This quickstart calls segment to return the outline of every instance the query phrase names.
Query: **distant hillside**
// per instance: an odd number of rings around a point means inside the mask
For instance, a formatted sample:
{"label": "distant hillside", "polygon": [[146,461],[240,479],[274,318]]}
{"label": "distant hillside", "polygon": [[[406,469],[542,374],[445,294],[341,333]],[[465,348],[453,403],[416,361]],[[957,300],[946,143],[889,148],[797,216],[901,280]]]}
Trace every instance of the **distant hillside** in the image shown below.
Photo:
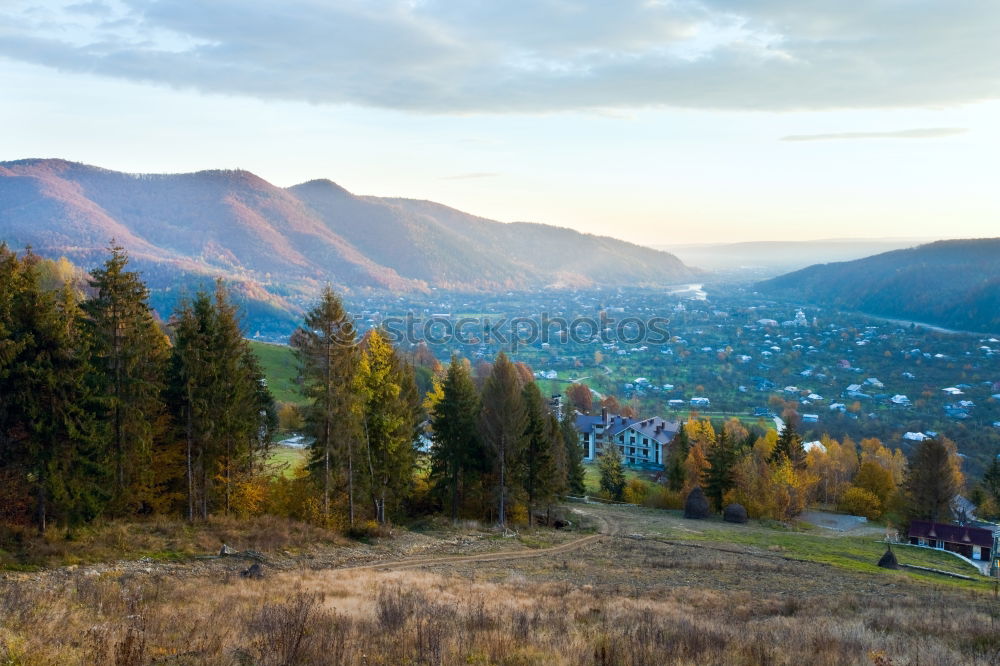
{"label": "distant hillside", "polygon": [[691,244],[653,246],[659,249],[673,253],[688,265],[715,271],[730,272],[740,271],[749,275],[755,274],[759,277],[768,277],[807,267],[814,264],[847,261],[893,250],[913,247],[930,239],[887,238],[883,239],[826,239],[802,241],[758,241],[731,243]]}
{"label": "distant hillside", "polygon": [[0,163],[0,238],[16,249],[29,245],[45,256],[64,255],[86,267],[99,260],[112,237],[125,246],[154,289],[173,289],[191,277],[225,276],[256,307],[278,311],[295,311],[327,281],[344,290],[427,291],[430,287],[474,291],[583,286],[665,285],[685,281],[697,274],[671,254],[612,239],[541,224],[494,222],[426,201],[355,196],[328,180],[315,180],[283,190],[246,171],[213,171],[167,175],[127,174],[60,160],[31,159]]}
{"label": "distant hillside", "polygon": [[816,265],[760,283],[756,287],[764,292],[788,295],[807,301],[827,304],[877,315],[914,320],[956,329],[989,332],[1000,332],[1000,238],[941,241],[903,250],[892,251],[855,261]]}

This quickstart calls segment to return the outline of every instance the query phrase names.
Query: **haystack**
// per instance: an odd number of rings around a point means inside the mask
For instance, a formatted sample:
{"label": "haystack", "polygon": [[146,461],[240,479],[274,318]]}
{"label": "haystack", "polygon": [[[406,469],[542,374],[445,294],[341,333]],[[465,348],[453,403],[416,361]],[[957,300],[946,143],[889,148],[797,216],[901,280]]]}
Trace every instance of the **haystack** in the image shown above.
{"label": "haystack", "polygon": [[744,524],[748,522],[748,515],[746,509],[741,505],[737,503],[732,503],[725,507],[723,514],[724,521],[734,523]]}
{"label": "haystack", "polygon": [[899,569],[900,567],[896,557],[890,546],[888,546],[886,551],[876,565],[882,568],[893,569]]}
{"label": "haystack", "polygon": [[684,517],[690,519],[704,519],[708,518],[710,511],[709,503],[700,486],[695,486],[690,492],[685,500],[684,511]]}

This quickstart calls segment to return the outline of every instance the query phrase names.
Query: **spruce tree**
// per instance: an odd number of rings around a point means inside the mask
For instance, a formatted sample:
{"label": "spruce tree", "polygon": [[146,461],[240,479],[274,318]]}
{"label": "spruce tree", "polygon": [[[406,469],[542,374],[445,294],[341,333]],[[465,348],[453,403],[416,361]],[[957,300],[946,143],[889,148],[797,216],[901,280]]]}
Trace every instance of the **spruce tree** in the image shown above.
{"label": "spruce tree", "polygon": [[675,492],[679,492],[683,489],[686,478],[685,462],[690,450],[690,442],[686,428],[682,426],[678,433],[671,442],[665,467],[666,467],[667,482],[669,489]]}
{"label": "spruce tree", "polygon": [[981,484],[983,488],[998,506],[1000,506],[1000,458],[994,457],[990,466],[984,474],[982,480]]}
{"label": "spruce tree", "polygon": [[944,437],[922,440],[911,458],[905,485],[908,515],[912,518],[928,520],[936,522],[950,519],[950,504],[961,490],[964,480],[961,471],[961,462],[954,443]]}
{"label": "spruce tree", "polygon": [[40,286],[36,266],[38,258],[30,253],[21,259],[0,244],[0,279],[4,286],[0,300],[0,466],[20,484],[30,489],[33,500],[34,521],[41,534],[53,517],[69,528],[98,516],[106,500],[101,452],[93,421],[93,395],[87,380],[94,373],[88,362],[89,354],[79,326],[80,315],[75,293],[68,287],[57,293],[44,291]]}
{"label": "spruce tree", "polygon": [[738,456],[736,446],[724,427],[718,434],[716,443],[710,450],[707,457],[710,467],[702,474],[702,485],[706,496],[711,502],[716,511],[722,511],[723,496],[734,486],[734,469]]}
{"label": "spruce tree", "polygon": [[789,418],[778,437],[777,443],[769,461],[780,465],[781,459],[787,460],[797,469],[801,469],[805,466],[806,460],[806,453],[803,447],[801,436],[797,433],[794,420]]}
{"label": "spruce tree", "polygon": [[162,434],[165,408],[163,396],[168,348],[166,338],[159,328],[148,302],[148,290],[136,272],[127,271],[128,257],[121,246],[111,246],[111,255],[103,266],[92,271],[89,284],[95,295],[83,304],[96,382],[96,393],[103,409],[100,417],[102,433],[108,443],[110,463],[113,472],[111,488],[113,509],[117,512],[133,512],[144,505],[148,507],[155,483],[153,464],[153,449]]}
{"label": "spruce tree", "polygon": [[199,292],[193,301],[183,300],[173,314],[171,321],[173,343],[168,387],[169,403],[184,447],[186,512],[189,521],[194,521],[199,503],[198,498],[199,476],[196,471],[201,467],[207,438],[210,434],[209,396],[203,388],[211,379],[208,359],[211,353],[212,322],[210,317],[211,309],[207,294]]}
{"label": "spruce tree", "polygon": [[185,443],[188,513],[192,521],[196,515],[205,520],[213,510],[230,511],[234,486],[241,476],[250,474],[256,461],[265,455],[274,421],[273,399],[264,384],[262,373],[240,328],[235,309],[223,284],[218,281],[213,298],[200,291],[192,302],[182,302],[173,318],[174,341],[170,393],[176,424]]}
{"label": "spruce tree", "polygon": [[538,386],[533,381],[523,385],[522,396],[526,418],[520,467],[521,485],[526,495],[529,521],[532,525],[534,509],[539,501],[549,499],[557,488],[555,460],[552,450],[553,440],[549,416]]}
{"label": "spruce tree", "polygon": [[546,415],[547,419],[547,435],[549,442],[548,446],[551,453],[553,474],[552,481],[544,490],[540,497],[548,505],[568,491],[569,469],[568,451],[566,449],[559,420],[554,412],[548,411]]}
{"label": "spruce tree", "polygon": [[585,480],[585,470],[583,464],[583,453],[579,440],[579,436],[574,424],[574,415],[567,409],[560,424],[560,431],[566,454],[566,486],[569,493],[576,496],[582,496],[586,493]]}
{"label": "spruce tree", "polygon": [[432,410],[431,419],[433,434],[433,445],[431,451],[431,477],[438,488],[445,490],[449,500],[449,509],[452,520],[457,520],[460,500],[460,493],[470,476],[484,471],[487,463],[479,432],[478,421],[480,406],[479,397],[467,367],[453,354],[442,388],[442,396]]}
{"label": "spruce tree", "polygon": [[626,480],[621,457],[617,447],[611,446],[604,451],[598,458],[601,490],[605,492],[609,498],[619,501],[623,499],[624,490],[626,485]]}
{"label": "spruce tree", "polygon": [[506,506],[508,499],[508,486],[515,478],[514,474],[522,446],[524,431],[527,419],[521,389],[521,379],[517,369],[503,351],[497,357],[483,387],[480,420],[480,426],[483,439],[493,454],[493,460],[497,483],[498,515],[498,526],[506,527]]}
{"label": "spruce tree", "polygon": [[304,325],[293,333],[291,343],[299,362],[299,375],[303,393],[311,401],[305,412],[306,430],[315,439],[310,449],[309,471],[322,487],[324,516],[329,519],[331,493],[333,489],[333,476],[338,465],[345,467],[347,481],[349,522],[353,527],[355,518],[355,482],[357,465],[356,444],[360,437],[359,407],[355,384],[358,361],[355,327],[339,298],[328,285],[324,290],[319,303],[306,314]]}
{"label": "spruce tree", "polygon": [[[240,480],[248,477],[256,461],[266,455],[270,440],[269,425],[274,419],[274,404],[264,380],[263,374],[243,333],[236,308],[222,280],[217,279],[212,304],[212,315],[214,322],[210,361],[213,380],[205,388],[210,396],[209,411],[214,422],[214,436],[211,441],[209,474],[205,479],[208,500],[213,499],[215,483],[222,483],[221,497],[214,498],[226,515],[233,510],[232,501],[235,486]],[[202,515],[206,518],[210,508],[205,501]]]}

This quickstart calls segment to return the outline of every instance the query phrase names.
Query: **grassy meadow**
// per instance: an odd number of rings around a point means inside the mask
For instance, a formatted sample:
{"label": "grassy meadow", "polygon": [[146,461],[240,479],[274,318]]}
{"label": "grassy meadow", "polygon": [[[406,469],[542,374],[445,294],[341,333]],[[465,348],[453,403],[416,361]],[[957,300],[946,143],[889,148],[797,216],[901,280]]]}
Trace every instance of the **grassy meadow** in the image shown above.
{"label": "grassy meadow", "polygon": [[250,345],[260,362],[270,390],[276,401],[284,403],[297,404],[302,404],[305,399],[301,394],[295,381],[298,373],[295,356],[291,348],[287,346],[260,342],[251,341]]}
{"label": "grassy meadow", "polygon": [[[234,559],[107,567],[62,569],[0,577],[0,663],[9,664],[507,664],[511,665],[778,664],[996,664],[1000,658],[1000,605],[988,581],[974,583],[913,571],[886,571],[873,565],[884,549],[873,533],[847,535],[815,529],[801,531],[768,524],[731,525],[717,521],[686,521],[670,511],[580,504],[565,508],[579,525],[599,526],[606,536],[586,538],[572,550],[572,535],[536,527],[511,540],[492,538],[484,531],[442,527],[417,533],[398,528],[373,555],[380,568],[341,568],[367,546],[335,539],[303,547],[303,556],[280,555],[316,534],[270,526],[266,543],[246,533],[236,547],[261,550],[267,556],[261,581],[241,577],[237,571],[247,564]],[[968,566],[942,553],[899,547],[900,562],[970,573]],[[531,553],[520,559],[498,557],[495,548]],[[436,560],[458,552],[466,557]],[[543,548],[559,543],[550,556]]]}

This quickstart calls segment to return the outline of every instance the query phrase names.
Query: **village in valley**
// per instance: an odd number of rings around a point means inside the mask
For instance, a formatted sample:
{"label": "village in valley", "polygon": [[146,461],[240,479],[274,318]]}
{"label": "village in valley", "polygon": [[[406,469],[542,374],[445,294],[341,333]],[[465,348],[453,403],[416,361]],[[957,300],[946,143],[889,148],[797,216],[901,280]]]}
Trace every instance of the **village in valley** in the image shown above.
{"label": "village in valley", "polygon": [[[440,292],[428,297],[352,300],[358,329],[396,330],[401,347],[410,349],[418,367],[447,361],[454,353],[484,373],[501,350],[530,369],[558,418],[571,418],[590,483],[587,501],[613,501],[678,510],[704,475],[691,482],[690,458],[677,460],[678,438],[682,439],[685,457],[700,427],[746,439],[749,452],[756,437],[776,441],[789,423],[802,452],[800,476],[810,487],[785,514],[751,509],[753,517],[812,522],[819,528],[849,534],[860,529],[890,542],[947,551],[984,576],[997,574],[994,563],[996,503],[981,484],[968,483],[935,521],[904,520],[901,505],[906,463],[923,443],[937,438],[955,443],[956,462],[965,478],[982,478],[1000,456],[1000,340],[991,335],[951,331],[917,323],[881,320],[865,315],[772,300],[739,285],[691,285],[673,290],[624,289],[547,293],[509,293],[497,297]],[[613,498],[597,481],[601,456],[615,451],[632,486]],[[861,441],[859,459],[888,477],[888,488],[860,480],[858,464],[833,461]],[[747,520],[746,508],[736,503],[730,512],[721,495],[705,506],[735,522]],[[699,455],[707,455],[717,436],[711,436]],[[862,492],[874,491],[875,499],[857,500]],[[907,525],[902,533],[892,523]]]}
{"label": "village in valley", "polygon": [[[981,474],[1000,452],[1000,337],[946,330],[918,323],[886,321],[860,314],[774,301],[742,287],[723,284],[666,290],[630,289],[519,293],[491,296],[440,293],[430,297],[348,299],[361,329],[413,317],[413,337],[400,336],[402,344],[415,348],[422,342],[443,363],[454,353],[473,360],[491,359],[501,348],[531,367],[544,394],[562,394],[572,382],[587,385],[597,401],[608,395],[638,414],[677,422],[693,415],[715,419],[738,418],[746,423],[772,427],[787,409],[796,412],[807,443],[828,437],[876,438],[909,454],[916,442],[941,434],[959,442],[967,473]],[[641,328],[653,318],[660,322],[660,332]],[[606,330],[595,330],[594,322],[602,322]]]}

